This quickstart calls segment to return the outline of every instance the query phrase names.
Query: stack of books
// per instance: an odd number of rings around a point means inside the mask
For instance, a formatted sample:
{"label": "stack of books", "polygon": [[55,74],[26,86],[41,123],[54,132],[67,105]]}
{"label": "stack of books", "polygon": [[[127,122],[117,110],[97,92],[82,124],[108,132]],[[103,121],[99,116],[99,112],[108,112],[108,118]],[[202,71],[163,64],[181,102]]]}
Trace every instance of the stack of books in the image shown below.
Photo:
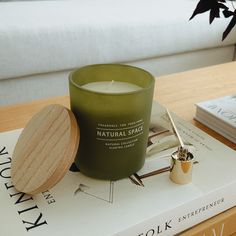
{"label": "stack of books", "polygon": [[[85,176],[76,169],[71,168],[63,179],[54,187],[49,190],[33,196],[18,192],[11,183],[11,158],[15,144],[22,130],[16,130],[0,133],[0,207],[1,211],[0,218],[1,225],[0,230],[0,235],[6,235],[10,236],[17,235],[45,236],[54,235],[61,236],[68,235],[72,236],[76,235],[131,236],[174,235],[178,234],[189,235],[230,235],[234,230],[235,210],[226,215],[222,212],[236,206],[236,173],[235,168],[236,164],[235,151],[224,145],[189,123],[173,115],[173,119],[184,142],[194,154],[195,160],[192,183],[181,186],[170,181],[169,174],[170,155],[178,146],[173,136],[173,132],[169,130],[165,109],[155,104],[150,127],[149,146],[144,167],[131,178],[127,178],[116,181],[109,181],[93,179]],[[212,224],[203,224],[203,229],[195,225],[208,220],[220,213],[224,214]]]}
{"label": "stack of books", "polygon": [[223,136],[228,139],[234,143],[236,143],[236,95],[231,95],[233,96],[226,96],[215,99],[202,102],[196,104],[196,114],[195,119],[200,122],[219,133]]}

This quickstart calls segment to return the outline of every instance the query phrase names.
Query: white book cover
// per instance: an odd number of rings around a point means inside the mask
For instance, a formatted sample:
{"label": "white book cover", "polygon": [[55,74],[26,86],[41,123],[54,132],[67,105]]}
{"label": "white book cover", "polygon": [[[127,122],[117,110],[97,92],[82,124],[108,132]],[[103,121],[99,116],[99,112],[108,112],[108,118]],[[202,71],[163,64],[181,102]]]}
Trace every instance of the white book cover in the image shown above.
{"label": "white book cover", "polygon": [[197,108],[198,111],[198,108],[201,112],[201,110],[218,119],[227,125],[232,129],[236,129],[236,95],[232,95],[230,96],[226,96],[214,99],[201,102],[196,104]]}
{"label": "white book cover", "polygon": [[232,126],[231,126],[225,122],[223,122],[218,118],[214,116],[213,117],[210,113],[203,111],[205,110],[198,109],[197,108],[195,117],[197,118],[199,117],[206,120],[207,122],[211,123],[215,126],[219,127],[220,128],[231,135],[231,136],[236,137],[236,128],[232,128]]}
{"label": "white book cover", "polygon": [[194,164],[193,179],[192,183],[185,185],[179,185],[170,181],[168,171],[160,174],[154,174],[156,170],[169,166],[170,154],[176,149],[177,141],[173,134],[165,129],[169,126],[164,109],[155,104],[153,112],[147,155],[145,165],[136,175],[143,181],[144,187],[137,185],[129,177],[115,182],[92,179],[78,172],[69,171],[66,175],[56,186],[49,190],[34,196],[30,196],[16,191],[12,185],[10,173],[12,152],[21,130],[14,130],[0,134],[0,207],[1,211],[0,218],[1,225],[0,234],[9,236],[18,235],[40,236],[51,235],[63,236],[94,235],[100,235],[105,236],[112,235],[129,236],[172,235],[180,232],[217,214],[231,207],[236,205],[236,158],[235,151],[227,147],[195,127],[174,115],[173,116],[179,131],[184,141],[194,153],[196,164]]}
{"label": "white book cover", "polygon": [[195,116],[195,119],[208,127],[214,130],[223,136],[231,141],[231,142],[236,143],[236,130],[233,130],[233,129],[226,126],[225,127],[225,123],[223,123],[211,116],[206,113],[202,113],[201,111],[198,111]]}

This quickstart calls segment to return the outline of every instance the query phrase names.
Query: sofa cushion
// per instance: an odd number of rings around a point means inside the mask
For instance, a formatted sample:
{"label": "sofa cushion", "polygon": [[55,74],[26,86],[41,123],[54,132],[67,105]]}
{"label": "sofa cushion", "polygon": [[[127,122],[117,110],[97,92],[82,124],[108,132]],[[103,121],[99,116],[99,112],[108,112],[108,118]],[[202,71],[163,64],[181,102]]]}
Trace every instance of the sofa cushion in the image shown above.
{"label": "sofa cushion", "polygon": [[208,15],[202,15],[189,22],[188,20],[197,4],[198,0],[150,0],[146,1],[140,0],[73,0],[69,1],[49,1],[15,2],[1,3],[0,16],[0,79],[40,73],[70,69],[88,64],[114,62],[126,62],[167,55],[233,44],[236,42],[236,31],[232,32],[222,44],[221,39],[222,33],[226,27],[228,20],[219,19],[210,26],[208,24]]}

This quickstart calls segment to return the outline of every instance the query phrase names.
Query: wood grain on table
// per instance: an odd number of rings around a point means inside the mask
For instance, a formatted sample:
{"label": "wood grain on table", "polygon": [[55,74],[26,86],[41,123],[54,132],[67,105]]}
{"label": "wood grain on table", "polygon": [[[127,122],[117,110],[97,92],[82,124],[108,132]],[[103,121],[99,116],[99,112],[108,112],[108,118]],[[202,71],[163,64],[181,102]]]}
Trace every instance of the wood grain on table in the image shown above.
{"label": "wood grain on table", "polygon": [[[206,132],[232,148],[236,150],[236,145],[224,138],[220,135],[205,126],[194,120],[195,108],[194,104],[198,102],[226,95],[236,94],[236,62],[232,62],[228,63],[194,70],[163,76],[157,78],[154,99],[167,107],[178,115]],[[45,106],[54,103],[62,104],[69,108],[69,99],[68,95],[63,97],[56,97],[32,102],[24,104],[12,105],[13,106],[0,107],[0,132],[23,127],[34,114]]]}

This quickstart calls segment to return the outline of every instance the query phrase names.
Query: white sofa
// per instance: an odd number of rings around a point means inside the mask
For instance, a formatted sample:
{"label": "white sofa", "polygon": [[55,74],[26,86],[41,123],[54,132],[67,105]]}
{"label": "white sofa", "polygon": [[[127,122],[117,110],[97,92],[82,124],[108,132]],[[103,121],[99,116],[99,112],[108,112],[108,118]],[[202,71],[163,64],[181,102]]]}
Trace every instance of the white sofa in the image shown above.
{"label": "white sofa", "polygon": [[4,105],[28,101],[43,98],[68,94],[68,73],[75,68],[94,63],[125,63],[145,68],[156,76],[235,60],[236,30],[233,30],[225,41],[221,42],[222,33],[225,29],[229,19],[218,19],[209,27],[208,14],[196,16],[192,21],[188,21],[198,1],[194,0],[150,0],[146,1],[140,0],[67,0],[63,1],[54,1],[8,2],[0,3],[0,105]]}

